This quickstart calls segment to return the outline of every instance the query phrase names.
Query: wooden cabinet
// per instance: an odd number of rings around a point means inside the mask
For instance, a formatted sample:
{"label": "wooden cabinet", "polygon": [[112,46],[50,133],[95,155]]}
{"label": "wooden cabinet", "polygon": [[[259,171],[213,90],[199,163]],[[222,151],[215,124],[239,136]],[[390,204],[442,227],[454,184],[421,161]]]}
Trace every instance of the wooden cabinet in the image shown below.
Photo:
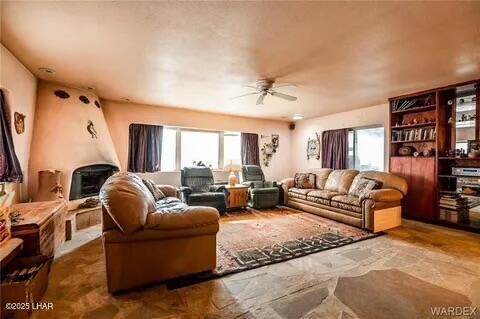
{"label": "wooden cabinet", "polygon": [[390,164],[390,170],[393,174],[406,178],[409,187],[407,196],[402,200],[402,216],[408,218],[430,221],[434,221],[436,217],[436,193],[435,170],[435,157],[408,157],[391,157]]}
{"label": "wooden cabinet", "polygon": [[65,242],[65,218],[67,211],[67,206],[65,201],[48,201],[46,202],[37,202],[16,204],[11,206],[10,212],[19,214],[19,222],[13,223],[11,229],[12,233],[12,237],[17,237],[24,240],[22,254],[27,255],[37,255],[54,256],[55,249]]}

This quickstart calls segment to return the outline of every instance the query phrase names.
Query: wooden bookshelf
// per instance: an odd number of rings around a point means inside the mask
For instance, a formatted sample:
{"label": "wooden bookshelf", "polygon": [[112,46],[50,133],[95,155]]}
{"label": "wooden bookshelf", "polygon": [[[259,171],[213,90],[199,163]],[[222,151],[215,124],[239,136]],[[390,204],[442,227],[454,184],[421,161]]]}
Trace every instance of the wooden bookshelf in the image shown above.
{"label": "wooden bookshelf", "polygon": [[[452,175],[452,167],[456,166],[465,167],[480,167],[480,158],[456,157],[445,155],[456,148],[457,138],[457,130],[466,129],[475,130],[475,139],[480,140],[480,88],[480,79],[470,81],[390,98],[389,136],[390,154],[390,171],[395,174],[404,177],[409,185],[409,192],[402,202],[402,217],[435,223],[444,224],[445,221],[440,219],[440,207],[439,200],[442,195],[449,194],[459,194],[456,190],[457,176]],[[460,88],[469,85],[477,85],[475,102],[468,101],[464,104],[476,110],[475,127],[464,128],[457,126],[456,103]],[[418,156],[400,156],[399,149],[405,146],[410,147],[421,155]],[[426,138],[418,139],[418,133],[424,138],[426,130],[435,130],[433,135]],[[432,150],[433,156],[422,157],[424,150]],[[398,109],[402,104],[407,109]],[[401,139],[404,135],[411,139]],[[412,133],[414,137],[411,141]]]}

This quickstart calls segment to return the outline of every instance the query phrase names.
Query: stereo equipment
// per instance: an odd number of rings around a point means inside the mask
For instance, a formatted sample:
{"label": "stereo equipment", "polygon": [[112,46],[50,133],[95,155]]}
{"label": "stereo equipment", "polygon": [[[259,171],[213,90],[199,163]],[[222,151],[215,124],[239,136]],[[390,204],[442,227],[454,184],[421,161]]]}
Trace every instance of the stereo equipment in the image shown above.
{"label": "stereo equipment", "polygon": [[456,167],[452,167],[452,175],[461,176],[467,176],[476,177],[480,177],[480,168],[468,168]]}

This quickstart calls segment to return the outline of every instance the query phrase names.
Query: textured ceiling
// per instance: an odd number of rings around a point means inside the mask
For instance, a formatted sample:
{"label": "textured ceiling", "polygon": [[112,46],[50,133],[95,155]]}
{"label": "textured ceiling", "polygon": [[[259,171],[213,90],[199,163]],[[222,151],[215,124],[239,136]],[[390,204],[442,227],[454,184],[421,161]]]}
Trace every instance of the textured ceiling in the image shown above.
{"label": "textured ceiling", "polygon": [[[79,86],[93,86],[100,97],[116,100],[127,98],[135,102],[266,118],[289,119],[297,112],[312,117],[383,103],[388,97],[480,77],[480,2],[271,2],[19,2],[2,1],[1,42],[41,78]],[[264,106],[256,106],[254,96],[231,100],[231,97],[250,92],[243,85],[264,77],[275,77],[279,83],[296,83],[297,88],[283,88],[279,91],[298,96],[297,102],[289,102],[268,96]],[[38,67],[49,67],[57,70],[53,77],[40,73]]]}

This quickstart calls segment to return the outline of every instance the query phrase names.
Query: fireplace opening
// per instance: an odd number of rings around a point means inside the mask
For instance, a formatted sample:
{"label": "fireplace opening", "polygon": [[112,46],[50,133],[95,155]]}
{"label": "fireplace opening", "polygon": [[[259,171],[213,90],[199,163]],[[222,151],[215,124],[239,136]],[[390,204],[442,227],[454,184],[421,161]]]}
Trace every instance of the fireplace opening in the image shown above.
{"label": "fireplace opening", "polygon": [[100,190],[102,186],[109,177],[119,171],[118,167],[108,164],[96,164],[78,168],[73,172],[69,198],[71,200],[79,199],[99,195]]}

